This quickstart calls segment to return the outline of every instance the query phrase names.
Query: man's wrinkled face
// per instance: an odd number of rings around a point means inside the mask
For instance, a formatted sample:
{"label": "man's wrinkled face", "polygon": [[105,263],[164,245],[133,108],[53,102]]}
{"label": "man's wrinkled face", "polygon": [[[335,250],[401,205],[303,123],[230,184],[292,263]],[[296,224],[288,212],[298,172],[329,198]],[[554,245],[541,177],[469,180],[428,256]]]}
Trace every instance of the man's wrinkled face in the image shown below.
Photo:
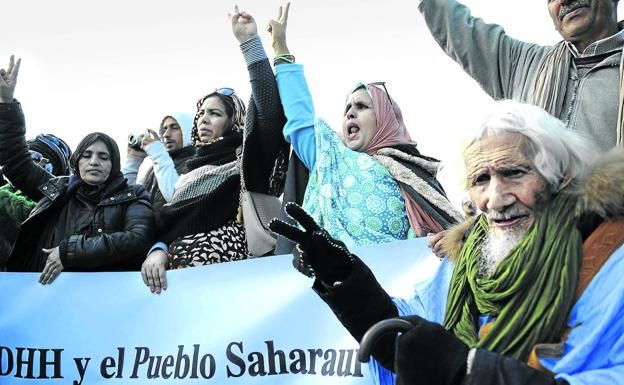
{"label": "man's wrinkled face", "polygon": [[472,200],[481,211],[486,215],[492,235],[497,236],[504,236],[524,234],[533,223],[535,219],[535,210],[543,205],[548,197],[546,181],[525,154],[526,144],[524,136],[517,134],[500,134],[483,139],[471,145],[465,152],[465,163],[468,177],[467,184],[469,193]]}
{"label": "man's wrinkled face", "polygon": [[617,32],[617,2],[613,0],[547,0],[549,12],[556,29],[564,39],[575,44],[580,51],[584,50],[589,44],[601,39],[612,35]]}

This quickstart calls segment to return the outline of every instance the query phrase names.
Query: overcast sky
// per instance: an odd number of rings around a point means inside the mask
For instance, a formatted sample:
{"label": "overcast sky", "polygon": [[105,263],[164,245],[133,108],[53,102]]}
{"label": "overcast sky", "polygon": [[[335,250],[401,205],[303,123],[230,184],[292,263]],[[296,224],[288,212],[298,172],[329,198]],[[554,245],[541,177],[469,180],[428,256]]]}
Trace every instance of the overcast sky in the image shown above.
{"label": "overcast sky", "polygon": [[[29,138],[41,132],[53,133],[65,139],[73,147],[90,131],[106,131],[123,145],[128,133],[157,127],[163,116],[178,111],[194,113],[196,99],[218,87],[231,86],[247,101],[250,92],[245,64],[227,18],[236,2],[217,0],[140,1],[116,0],[101,2],[72,0],[38,1],[3,1],[0,28],[0,66],[6,67],[10,53],[22,57],[22,63],[16,96],[22,103],[26,116]],[[389,92],[402,108],[406,124],[422,153],[442,159],[447,166],[440,177],[455,202],[461,199],[457,170],[461,165],[456,156],[462,131],[475,126],[486,114],[491,99],[445,55],[431,37],[417,8],[417,0],[293,0],[288,28],[288,46],[299,62],[303,64],[314,99],[316,113],[338,129],[346,93],[359,81],[386,81]],[[474,15],[504,25],[509,35],[523,40],[553,45],[559,38],[550,20],[545,0],[466,0]],[[272,58],[270,36],[264,31],[268,20],[276,17],[280,0],[248,1],[237,3],[256,18],[265,48]]]}

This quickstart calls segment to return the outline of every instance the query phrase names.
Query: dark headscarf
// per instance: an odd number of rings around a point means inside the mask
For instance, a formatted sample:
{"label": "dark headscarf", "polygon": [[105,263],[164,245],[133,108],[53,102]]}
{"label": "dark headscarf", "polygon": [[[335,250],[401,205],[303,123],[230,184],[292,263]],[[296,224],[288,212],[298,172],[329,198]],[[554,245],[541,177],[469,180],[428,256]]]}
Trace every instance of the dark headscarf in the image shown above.
{"label": "dark headscarf", "polygon": [[69,175],[70,170],[69,161],[72,154],[70,147],[61,139],[51,134],[39,134],[33,139],[27,141],[27,143],[29,150],[38,152],[50,161],[52,168],[52,175],[59,176]]}
{"label": "dark headscarf", "polygon": [[73,174],[80,179],[80,174],[78,164],[81,156],[88,147],[97,141],[101,141],[106,145],[111,157],[112,166],[110,174],[105,182],[105,184],[117,177],[121,175],[120,167],[120,155],[118,147],[115,141],[111,137],[106,134],[98,132],[94,132],[83,138],[70,158],[70,164]]}

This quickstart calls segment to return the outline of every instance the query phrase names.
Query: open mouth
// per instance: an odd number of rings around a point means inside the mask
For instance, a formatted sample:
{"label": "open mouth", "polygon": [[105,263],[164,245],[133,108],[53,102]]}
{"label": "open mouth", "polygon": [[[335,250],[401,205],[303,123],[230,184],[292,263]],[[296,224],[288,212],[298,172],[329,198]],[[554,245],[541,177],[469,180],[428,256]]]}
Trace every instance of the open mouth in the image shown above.
{"label": "open mouth", "polygon": [[360,129],[358,125],[354,123],[349,123],[347,126],[347,135],[349,139],[351,139],[359,133]]}
{"label": "open mouth", "polygon": [[512,227],[516,225],[529,216],[527,215],[529,214],[520,214],[502,218],[497,218],[493,219],[494,224],[498,227],[501,228],[508,228]]}

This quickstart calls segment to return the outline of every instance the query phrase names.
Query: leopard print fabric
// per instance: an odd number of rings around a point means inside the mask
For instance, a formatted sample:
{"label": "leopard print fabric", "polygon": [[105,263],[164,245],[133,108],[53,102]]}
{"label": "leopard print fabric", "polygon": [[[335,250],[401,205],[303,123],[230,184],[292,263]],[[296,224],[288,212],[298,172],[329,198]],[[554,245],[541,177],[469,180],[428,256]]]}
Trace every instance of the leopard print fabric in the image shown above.
{"label": "leopard print fabric", "polygon": [[206,233],[202,233],[187,235],[177,239],[170,244],[169,263],[171,269],[175,269],[241,260],[249,258],[243,223],[238,223],[235,219],[222,226]]}

